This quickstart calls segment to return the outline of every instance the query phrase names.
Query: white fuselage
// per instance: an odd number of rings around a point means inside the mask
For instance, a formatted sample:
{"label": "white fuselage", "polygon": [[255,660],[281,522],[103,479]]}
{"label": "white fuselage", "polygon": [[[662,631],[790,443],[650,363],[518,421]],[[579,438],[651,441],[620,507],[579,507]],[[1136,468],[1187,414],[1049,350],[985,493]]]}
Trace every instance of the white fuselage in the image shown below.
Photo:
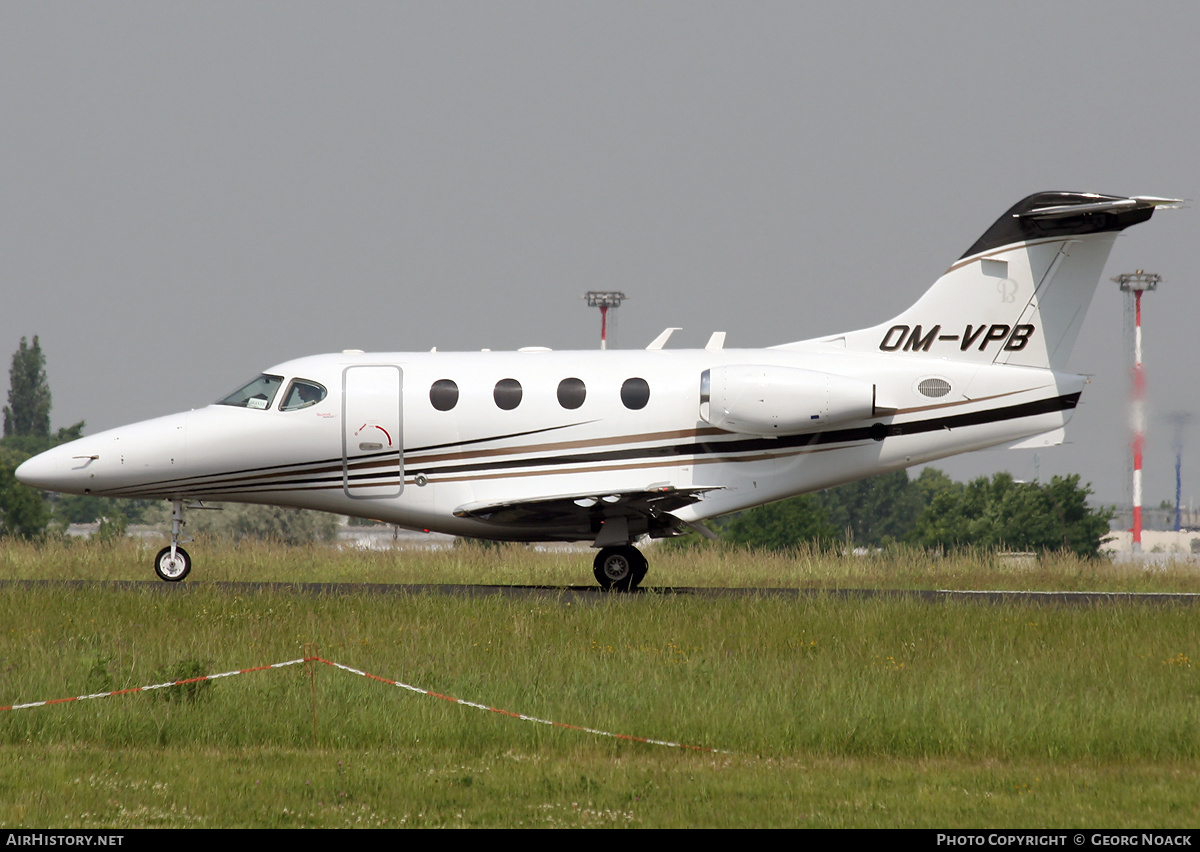
{"label": "white fuselage", "polygon": [[[1056,431],[1067,422],[1085,380],[1045,369],[931,358],[925,353],[847,351],[821,341],[763,350],[547,351],[452,353],[340,353],[296,359],[267,370],[287,387],[295,378],[321,384],[329,392],[320,402],[297,410],[280,410],[280,400],[260,409],[217,404],[84,437],[25,463],[21,480],[48,490],[111,496],[268,503],[323,510],[459,535],[518,540],[588,540],[594,532],[567,518],[529,516],[502,525],[482,518],[472,508],[563,498],[584,499],[657,489],[691,490],[701,497],[672,514],[687,523],[959,453]],[[811,423],[785,422],[777,435],[717,428],[718,412],[702,410],[702,374],[744,366],[791,375],[844,378],[874,391],[866,411],[814,412]],[[458,388],[453,406],[440,411],[431,399],[433,383],[448,380]],[[561,402],[558,389],[565,378],[575,380]],[[753,409],[753,393],[737,404]]]}

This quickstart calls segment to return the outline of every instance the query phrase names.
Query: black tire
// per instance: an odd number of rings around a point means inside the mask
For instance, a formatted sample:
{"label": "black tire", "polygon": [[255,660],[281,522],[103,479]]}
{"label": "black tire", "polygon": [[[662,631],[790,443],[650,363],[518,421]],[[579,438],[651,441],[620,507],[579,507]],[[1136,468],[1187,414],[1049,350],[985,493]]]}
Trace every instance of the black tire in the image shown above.
{"label": "black tire", "polygon": [[602,588],[620,591],[630,591],[636,588],[647,572],[647,561],[635,547],[626,545],[622,546],[603,548],[597,555],[594,561],[594,575]]}
{"label": "black tire", "polygon": [[159,551],[154,560],[155,573],[163,580],[169,582],[180,582],[190,573],[191,559],[187,552],[182,548],[176,546],[175,551],[176,556],[173,562],[171,558],[171,547],[168,546]]}
{"label": "black tire", "polygon": [[635,565],[635,572],[631,588],[638,588],[648,572],[648,561],[644,555],[634,547],[634,553],[636,554]]}

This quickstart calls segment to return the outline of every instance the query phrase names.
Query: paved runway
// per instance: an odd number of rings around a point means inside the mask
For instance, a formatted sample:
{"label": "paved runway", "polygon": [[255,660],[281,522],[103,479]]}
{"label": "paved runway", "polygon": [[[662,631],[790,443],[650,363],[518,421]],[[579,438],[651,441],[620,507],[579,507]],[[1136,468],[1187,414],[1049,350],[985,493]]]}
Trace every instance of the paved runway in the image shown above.
{"label": "paved runway", "polygon": [[0,580],[0,587],[101,589],[135,590],[166,594],[182,594],[211,589],[244,593],[289,593],[313,596],[322,595],[437,595],[472,598],[499,596],[522,599],[552,599],[567,602],[596,602],[656,595],[707,598],[813,599],[826,598],[857,599],[917,599],[935,603],[965,601],[994,604],[1019,602],[1068,606],[1092,606],[1100,604],[1125,603],[1192,606],[1200,603],[1200,593],[1132,593],[1086,592],[930,590],[743,588],[647,587],[632,593],[608,592],[596,586],[556,586],[449,584],[307,583],[238,582],[202,581],[167,583],[157,580],[124,581],[54,580]]}

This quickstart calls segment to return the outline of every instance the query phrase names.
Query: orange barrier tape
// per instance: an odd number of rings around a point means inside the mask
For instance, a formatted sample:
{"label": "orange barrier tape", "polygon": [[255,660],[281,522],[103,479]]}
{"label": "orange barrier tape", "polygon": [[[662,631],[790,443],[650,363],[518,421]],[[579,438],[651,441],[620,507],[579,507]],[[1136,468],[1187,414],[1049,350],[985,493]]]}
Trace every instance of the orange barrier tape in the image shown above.
{"label": "orange barrier tape", "polygon": [[267,671],[310,662],[319,662],[343,671],[422,695],[528,722],[567,729],[595,735],[661,746],[713,753],[727,753],[717,749],[618,733],[531,716],[449,696],[402,682],[389,679],[315,656],[311,656],[289,661],[186,679],[126,689],[0,707],[0,711],[20,710],[77,701],[95,699],[148,691],[255,672]]}

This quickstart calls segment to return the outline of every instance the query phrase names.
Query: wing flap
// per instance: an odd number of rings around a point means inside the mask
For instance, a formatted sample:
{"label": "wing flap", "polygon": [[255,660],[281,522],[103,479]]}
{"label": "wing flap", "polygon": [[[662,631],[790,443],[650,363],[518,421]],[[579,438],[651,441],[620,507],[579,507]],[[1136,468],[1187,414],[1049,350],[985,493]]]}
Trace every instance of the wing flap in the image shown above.
{"label": "wing flap", "polygon": [[701,500],[706,492],[716,490],[712,487],[680,489],[670,486],[653,486],[643,489],[610,493],[589,492],[557,495],[531,499],[464,504],[454,510],[454,515],[500,526],[524,526],[534,524],[597,532],[604,522],[623,517],[633,522],[629,526],[636,530],[644,529],[652,535],[671,535],[687,525],[670,513]]}

